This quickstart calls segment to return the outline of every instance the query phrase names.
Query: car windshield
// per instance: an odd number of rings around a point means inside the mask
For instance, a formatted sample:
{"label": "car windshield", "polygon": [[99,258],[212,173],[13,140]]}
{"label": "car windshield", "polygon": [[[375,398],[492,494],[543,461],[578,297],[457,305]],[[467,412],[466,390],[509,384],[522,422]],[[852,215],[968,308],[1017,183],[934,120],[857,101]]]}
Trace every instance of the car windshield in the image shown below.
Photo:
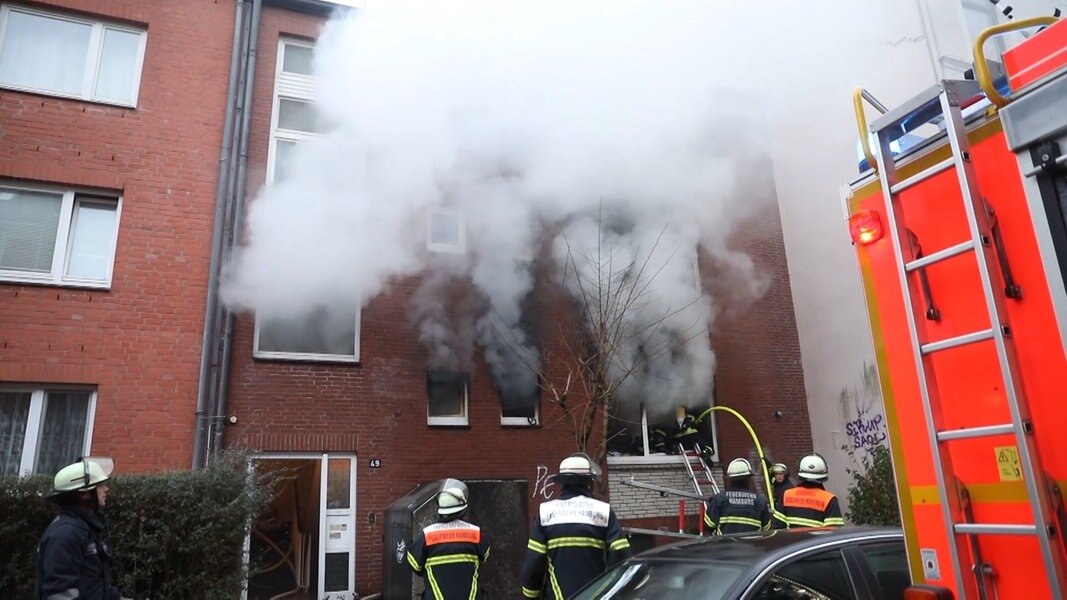
{"label": "car windshield", "polygon": [[744,571],[741,566],[725,563],[669,561],[630,561],[608,571],[581,591],[573,600],[634,600],[657,599],[685,600],[689,599],[720,600]]}

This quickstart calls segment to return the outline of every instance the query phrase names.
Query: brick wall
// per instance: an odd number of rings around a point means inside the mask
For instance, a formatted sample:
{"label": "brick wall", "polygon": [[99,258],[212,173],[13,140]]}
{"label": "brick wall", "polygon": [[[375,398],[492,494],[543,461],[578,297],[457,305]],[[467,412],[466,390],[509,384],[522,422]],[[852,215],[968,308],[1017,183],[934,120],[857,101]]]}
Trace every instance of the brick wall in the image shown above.
{"label": "brick wall", "polygon": [[[761,210],[739,224],[728,245],[751,256],[757,271],[767,278],[768,286],[765,293],[752,303],[727,303],[712,331],[712,343],[717,356],[716,387],[716,404],[734,408],[748,420],[772,460],[786,463],[794,473],[800,458],[813,450],[798,337],[777,203],[764,203]],[[747,431],[737,419],[721,412],[717,416],[720,459],[724,464],[737,457],[749,458],[756,468],[755,447]],[[717,298],[732,295],[721,286],[739,286],[739,282],[721,279],[718,266],[711,261],[703,267],[706,284],[719,288]]]}
{"label": "brick wall", "polygon": [[[609,475],[611,503],[619,519],[625,521],[628,526],[639,521],[654,518],[671,518],[676,525],[680,497],[675,495],[662,495],[658,492],[627,485],[622,482],[632,480],[639,482],[691,493],[696,492],[683,464],[679,463],[668,465],[642,466],[611,466]],[[689,515],[696,515],[699,509],[699,500],[685,498],[685,512]],[[713,470],[718,489],[723,489],[722,470],[717,468]],[[701,488],[704,493],[710,495],[714,489],[709,485],[702,484]]]}
{"label": "brick wall", "polygon": [[121,472],[182,468],[190,464],[211,230],[213,225],[218,162],[234,14],[233,3],[193,0],[178,2],[147,2],[140,0],[54,0],[34,4],[147,27],[148,33],[137,107],[132,109],[0,89],[0,180],[99,188],[124,196],[111,289],[87,290],[0,282],[0,383],[71,383],[98,387],[92,452],[114,455]]}

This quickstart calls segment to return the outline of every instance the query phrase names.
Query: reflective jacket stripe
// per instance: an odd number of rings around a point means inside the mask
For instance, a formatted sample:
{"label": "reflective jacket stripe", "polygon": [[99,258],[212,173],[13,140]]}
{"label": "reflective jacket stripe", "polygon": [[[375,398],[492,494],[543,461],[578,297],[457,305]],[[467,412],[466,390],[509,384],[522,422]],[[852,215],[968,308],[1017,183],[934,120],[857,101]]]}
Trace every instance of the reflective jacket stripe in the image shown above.
{"label": "reflective jacket stripe", "polygon": [[561,537],[548,540],[547,549],[553,549],[565,547],[589,547],[603,549],[607,546],[604,541],[595,538],[585,537]]}

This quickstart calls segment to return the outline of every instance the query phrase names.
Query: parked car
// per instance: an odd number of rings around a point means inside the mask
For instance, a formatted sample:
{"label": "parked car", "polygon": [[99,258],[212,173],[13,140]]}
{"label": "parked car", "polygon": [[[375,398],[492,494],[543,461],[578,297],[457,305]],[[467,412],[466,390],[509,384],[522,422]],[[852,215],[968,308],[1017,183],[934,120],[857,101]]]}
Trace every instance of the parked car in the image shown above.
{"label": "parked car", "polygon": [[660,599],[683,600],[787,599],[836,600],[886,600],[902,598],[910,579],[902,530],[893,528],[844,527],[819,529],[775,530],[751,534],[701,537],[651,549],[613,567],[578,593],[574,600],[643,600]]}

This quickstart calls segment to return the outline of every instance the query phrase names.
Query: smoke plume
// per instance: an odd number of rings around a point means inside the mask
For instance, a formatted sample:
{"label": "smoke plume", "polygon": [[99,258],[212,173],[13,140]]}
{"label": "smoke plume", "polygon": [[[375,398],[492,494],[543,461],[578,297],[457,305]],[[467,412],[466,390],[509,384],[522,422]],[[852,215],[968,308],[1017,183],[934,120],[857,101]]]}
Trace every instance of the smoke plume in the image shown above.
{"label": "smoke plume", "polygon": [[[768,7],[689,0],[674,2],[605,1],[517,3],[482,0],[433,2],[390,0],[330,21],[322,33],[315,52],[317,107],[326,131],[316,140],[299,146],[285,181],[267,187],[249,206],[247,244],[229,269],[223,292],[227,303],[269,315],[301,313],[318,306],[363,306],[399,277],[422,276],[409,312],[428,351],[431,368],[463,369],[477,346],[501,388],[536,382],[540,352],[524,320],[524,304],[534,286],[533,264],[552,260],[565,288],[579,298],[578,281],[592,282],[617,270],[618,281],[640,281],[640,295],[624,318],[627,335],[618,357],[634,371],[619,395],[672,411],[673,404],[708,400],[715,364],[708,333],[723,300],[701,293],[696,269],[698,246],[741,274],[735,295],[750,300],[764,289],[748,258],[727,248],[727,239],[741,218],[776,206],[755,201],[771,174],[757,158],[764,155],[766,93],[774,79],[797,65],[772,68],[766,55],[745,57],[746,22],[787,29],[785,20]],[[476,300],[463,301],[451,292],[457,282],[476,292]]]}

